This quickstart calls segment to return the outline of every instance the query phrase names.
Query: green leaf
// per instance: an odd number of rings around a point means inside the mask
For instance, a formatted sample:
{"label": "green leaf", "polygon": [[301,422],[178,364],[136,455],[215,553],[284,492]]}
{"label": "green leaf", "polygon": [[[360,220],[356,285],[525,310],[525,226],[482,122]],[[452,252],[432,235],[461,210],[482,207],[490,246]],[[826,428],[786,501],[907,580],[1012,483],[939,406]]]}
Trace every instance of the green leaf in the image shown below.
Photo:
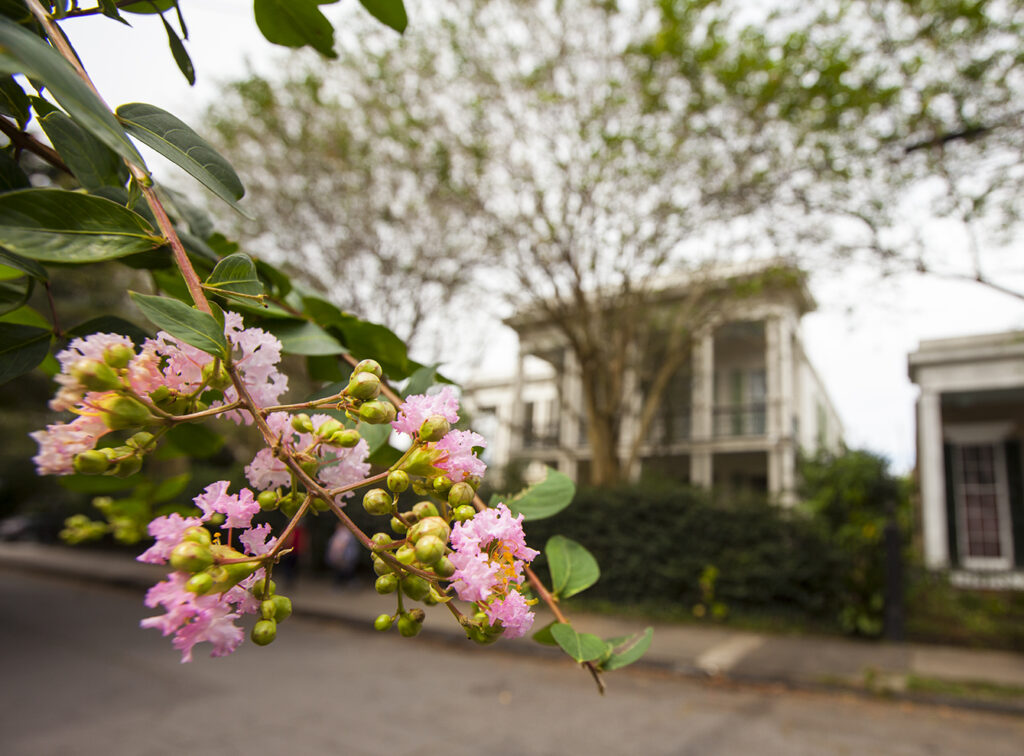
{"label": "green leaf", "polygon": [[123,161],[114,152],[59,110],[40,118],[39,122],[50,141],[68,167],[84,188],[91,191],[107,186],[123,186],[129,177]]}
{"label": "green leaf", "polygon": [[568,476],[552,468],[547,468],[546,475],[543,480],[530,486],[515,494],[502,497],[497,494],[492,495],[489,505],[494,506],[499,502],[504,502],[513,514],[523,514],[525,520],[538,520],[553,516],[568,506],[575,495],[575,484]]}
{"label": "green leaf", "polygon": [[35,279],[22,276],[15,280],[6,280],[0,281],[0,315],[14,311],[26,304],[34,288]]}
{"label": "green leaf", "polygon": [[128,133],[186,171],[215,194],[244,215],[236,201],[244,195],[244,187],[231,165],[191,128],[175,116],[155,106],[142,103],[131,103],[119,106],[115,112]]}
{"label": "green leaf", "polygon": [[143,329],[131,322],[119,317],[110,315],[103,315],[89,320],[76,326],[67,332],[66,336],[75,337],[84,337],[94,333],[114,333],[124,335],[131,339],[134,344],[141,346],[150,335]]}
{"label": "green leaf", "polygon": [[98,5],[103,15],[115,20],[119,21],[124,24],[130,26],[130,25],[120,14],[115,0],[98,0]]}
{"label": "green leaf", "polygon": [[185,472],[178,475],[163,479],[158,483],[150,498],[153,503],[160,503],[170,501],[181,495],[190,481],[192,476],[190,472]]}
{"label": "green leaf", "polygon": [[140,0],[139,2],[121,6],[121,10],[135,14],[146,15],[162,13],[175,7],[177,0]]}
{"label": "green leaf", "polygon": [[315,355],[306,357],[307,372],[310,378],[315,381],[325,381],[333,383],[341,383],[342,388],[346,385],[351,372],[351,367],[333,355]]}
{"label": "green leaf", "polygon": [[190,57],[181,40],[171,26],[161,14],[161,20],[163,23],[168,39],[168,43],[174,59],[180,70],[192,87],[195,83],[196,79],[194,67]]}
{"label": "green leaf", "polygon": [[8,323],[0,323],[0,383],[4,383],[31,370],[40,364],[48,354],[52,333],[45,329]]}
{"label": "green leaf", "polygon": [[316,7],[322,4],[331,4],[337,0],[255,0],[254,7],[255,20],[261,32],[267,40],[275,44],[296,48],[309,45],[326,57],[331,58],[338,57],[333,49],[334,41],[334,29],[330,22]]}
{"label": "green leaf", "polygon": [[264,295],[264,287],[256,272],[256,267],[251,258],[243,253],[236,253],[220,260],[210,275],[205,281],[205,285],[223,292],[235,293],[258,297]]}
{"label": "green leaf", "polygon": [[290,278],[285,274],[272,265],[259,259],[256,263],[259,274],[263,278],[269,283],[277,296],[282,298],[288,295],[292,289],[292,284]]}
{"label": "green leaf", "polygon": [[0,80],[0,112],[10,116],[17,121],[19,128],[24,129],[31,118],[31,111],[29,98],[21,87],[11,75]]}
{"label": "green leaf", "polygon": [[[165,435],[167,443],[159,452],[163,452],[165,448],[169,447],[183,455],[193,458],[208,458],[220,451],[225,442],[224,436],[201,424],[181,424],[172,427]],[[172,454],[163,456],[175,456]]]}
{"label": "green leaf", "polygon": [[196,309],[179,300],[166,297],[146,295],[135,292],[129,292],[130,296],[144,314],[153,324],[177,338],[209,354],[223,358],[227,356],[228,350],[223,327],[214,316]]}
{"label": "green leaf", "polygon": [[75,121],[122,157],[141,168],[146,169],[145,163],[114,117],[95,93],[89,88],[72,67],[56,50],[31,33],[6,18],[0,17],[0,73],[21,73],[44,84],[53,96]]}
{"label": "green leaf", "polygon": [[548,539],[544,550],[549,566],[552,578],[552,593],[559,598],[567,598],[579,593],[594,584],[600,578],[600,569],[596,560],[582,545],[563,536],[557,535]]}
{"label": "green leaf", "polygon": [[423,394],[434,384],[437,373],[437,368],[440,363],[421,367],[412,374],[404,387],[402,392],[404,396]]}
{"label": "green leaf", "polygon": [[606,653],[608,645],[597,636],[590,634],[579,634],[567,623],[556,623],[551,628],[551,635],[562,649],[571,657],[578,662],[591,661],[600,657]]}
{"label": "green leaf", "polygon": [[36,310],[29,306],[25,306],[1,316],[0,317],[0,322],[33,327],[47,330],[51,330],[51,325],[49,321]]}
{"label": "green leaf", "polygon": [[361,320],[352,316],[347,316],[340,327],[346,345],[351,353],[359,359],[371,358],[377,360],[386,374],[394,380],[401,380],[411,373],[406,346],[399,337],[383,325]]}
{"label": "green leaf", "polygon": [[18,270],[40,281],[48,281],[48,275],[46,271],[43,267],[33,260],[16,255],[4,249],[0,249],[0,263]]}
{"label": "green leaf", "polygon": [[265,328],[282,342],[283,351],[287,353],[311,356],[343,354],[347,351],[336,339],[314,323],[306,321],[277,321],[264,324]]}
{"label": "green leaf", "polygon": [[5,192],[27,188],[31,186],[29,179],[16,160],[15,160],[5,151],[0,150],[0,192]]}
{"label": "green leaf", "polygon": [[361,4],[372,16],[386,25],[401,33],[407,28],[408,18],[402,0],[360,0]]}
{"label": "green leaf", "polygon": [[392,429],[389,424],[381,425],[372,425],[362,424],[359,430],[361,435],[368,443],[370,450],[368,461],[375,465],[387,467],[394,463],[401,456],[400,452],[389,445]]}
{"label": "green leaf", "polygon": [[144,218],[110,200],[81,193],[55,189],[26,189],[0,194],[0,245],[17,254],[36,260],[65,263],[86,263],[116,258],[157,248],[165,244],[165,239],[156,235]]}
{"label": "green leaf", "polygon": [[558,644],[551,632],[552,627],[558,623],[557,621],[553,621],[534,633],[531,638],[536,642],[542,645],[557,646]]}
{"label": "green leaf", "polygon": [[632,664],[641,658],[648,649],[652,641],[653,633],[653,627],[647,627],[644,631],[628,636],[608,640],[611,650],[610,655],[599,665],[602,669],[610,671]]}
{"label": "green leaf", "polygon": [[312,296],[303,296],[302,300],[304,312],[308,314],[317,324],[325,328],[339,325],[345,322],[348,317],[335,305],[321,298]]}
{"label": "green leaf", "polygon": [[104,476],[73,474],[58,477],[58,482],[62,487],[73,492],[91,495],[109,494],[127,490],[136,486],[135,481],[121,478]]}

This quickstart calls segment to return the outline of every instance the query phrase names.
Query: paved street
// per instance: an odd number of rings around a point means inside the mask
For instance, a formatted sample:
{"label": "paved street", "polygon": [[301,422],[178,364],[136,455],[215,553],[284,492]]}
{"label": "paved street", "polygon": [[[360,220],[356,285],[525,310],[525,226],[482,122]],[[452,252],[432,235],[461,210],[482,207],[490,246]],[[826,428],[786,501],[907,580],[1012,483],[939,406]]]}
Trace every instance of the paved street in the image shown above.
{"label": "paved street", "polygon": [[168,639],[136,625],[148,613],[137,593],[0,570],[0,751],[8,756],[186,754],[474,754],[882,754],[1020,754],[1024,748],[1024,720],[1007,716],[836,695],[741,687],[720,687],[643,671],[611,674],[609,695],[598,697],[588,676],[569,663],[505,655],[498,650],[402,639],[294,617],[282,626],[278,642],[263,650],[247,643],[232,657],[215,660],[200,652],[192,665],[181,665]]}

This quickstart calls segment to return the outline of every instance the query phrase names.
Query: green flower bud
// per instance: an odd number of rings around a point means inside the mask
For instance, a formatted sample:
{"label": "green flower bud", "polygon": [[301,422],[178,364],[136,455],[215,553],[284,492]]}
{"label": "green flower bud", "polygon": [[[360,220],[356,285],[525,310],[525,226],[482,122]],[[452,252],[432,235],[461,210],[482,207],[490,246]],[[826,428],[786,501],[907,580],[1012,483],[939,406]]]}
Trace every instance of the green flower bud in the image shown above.
{"label": "green flower bud", "polygon": [[[433,491],[429,481],[418,479],[413,479],[411,485],[413,492],[420,496],[429,496],[433,495]],[[436,474],[437,470],[431,467],[432,473],[430,474]],[[420,452],[416,452],[417,455]]]}
{"label": "green flower bud", "polygon": [[294,430],[301,433],[312,433],[314,429],[309,414],[302,413],[292,416],[291,425]]}
{"label": "green flower bud", "polygon": [[393,543],[392,537],[386,533],[382,532],[379,532],[374,534],[371,538],[376,547],[385,547]]}
{"label": "green flower bud", "polygon": [[327,439],[340,431],[345,430],[341,422],[334,418],[330,418],[323,422],[316,430],[316,435],[322,439],[326,440]]}
{"label": "green flower bud", "polygon": [[353,369],[353,374],[364,373],[370,373],[379,378],[383,377],[383,372],[379,363],[372,359],[364,359],[358,363]]}
{"label": "green flower bud", "polygon": [[436,506],[432,501],[420,501],[414,506],[412,511],[418,521],[430,517],[440,515]]}
{"label": "green flower bud", "polygon": [[418,436],[421,440],[429,442],[434,442],[438,441],[446,435],[451,429],[450,424],[442,415],[432,415],[423,422],[418,432]]}
{"label": "green flower bud", "polygon": [[279,623],[284,621],[292,615],[293,611],[292,602],[288,597],[280,595],[274,595],[270,600],[273,602],[275,610],[274,619]]}
{"label": "green flower bud", "polygon": [[463,522],[473,518],[476,514],[477,510],[471,505],[460,505],[453,510],[453,519],[458,522]]}
{"label": "green flower bud", "polygon": [[418,608],[413,609],[409,610],[408,614],[412,620],[419,623],[423,623],[425,619],[425,613],[422,609]]}
{"label": "green flower bud", "polygon": [[410,479],[408,474],[402,470],[394,470],[387,476],[387,486],[393,493],[401,493],[407,490],[410,484]]}
{"label": "green flower bud", "polygon": [[415,546],[415,552],[417,560],[424,564],[431,565],[435,564],[445,554],[446,543],[436,536],[432,535],[425,535],[418,540]]}
{"label": "green flower bud", "polygon": [[329,439],[325,439],[330,445],[346,448],[353,448],[358,445],[362,437],[357,430],[344,428],[332,434]]}
{"label": "green flower bud", "polygon": [[397,549],[394,555],[398,562],[404,565],[411,565],[415,560],[415,550],[413,546],[407,543]]}
{"label": "green flower bud", "polygon": [[448,502],[454,508],[471,504],[475,496],[475,491],[467,482],[458,482],[453,485],[448,493]]}
{"label": "green flower bud", "polygon": [[281,497],[279,501],[279,509],[286,517],[290,518],[294,516],[297,512],[302,500],[298,494],[294,493],[290,493]]}
{"label": "green flower bud", "polygon": [[94,450],[89,450],[75,455],[73,459],[73,467],[76,473],[92,475],[101,474],[107,471],[110,466],[110,461],[107,456],[102,451]]}
{"label": "green flower bud", "polygon": [[175,570],[191,573],[200,572],[213,564],[213,555],[208,547],[194,541],[183,541],[173,548],[169,562]]}
{"label": "green flower bud", "polygon": [[433,566],[433,570],[439,577],[446,578],[451,578],[456,569],[454,564],[446,556],[442,556]]}
{"label": "green flower bud", "polygon": [[436,476],[432,481],[432,487],[435,492],[442,495],[446,495],[450,490],[453,484],[450,478],[445,475]]}
{"label": "green flower bud", "polygon": [[393,510],[393,503],[392,496],[385,489],[376,488],[367,491],[363,498],[363,507],[368,514],[375,515],[384,515],[391,514]]}
{"label": "green flower bud", "polygon": [[378,425],[390,423],[395,419],[397,412],[393,404],[388,401],[376,400],[364,402],[359,409],[359,416],[361,420],[370,424]]}
{"label": "green flower bud", "polygon": [[147,407],[137,400],[128,396],[111,395],[100,400],[97,405],[103,412],[103,420],[106,426],[112,430],[122,430],[145,425],[152,421],[152,416]]}
{"label": "green flower bud", "polygon": [[397,576],[393,573],[390,573],[379,576],[375,582],[375,590],[380,594],[384,595],[392,593],[398,588],[399,581]]}
{"label": "green flower bud", "polygon": [[201,370],[201,378],[209,387],[215,390],[222,391],[232,385],[231,378],[224,365],[219,359],[218,359],[203,366]]}
{"label": "green flower bud", "polygon": [[121,478],[126,478],[138,473],[142,466],[142,462],[141,458],[134,456],[123,458],[113,470],[112,474]]}
{"label": "green flower bud", "polygon": [[422,623],[415,620],[407,613],[403,613],[399,618],[397,623],[399,634],[403,637],[414,637],[419,634],[422,628]]}
{"label": "green flower bud", "polygon": [[405,524],[400,520],[396,517],[392,517],[390,521],[390,525],[392,529],[395,533],[399,535],[403,535],[407,532],[407,528]]}
{"label": "green flower bud", "polygon": [[149,393],[149,398],[156,404],[160,406],[172,397],[172,392],[167,386],[159,386],[153,391]]}
{"label": "green flower bud", "polygon": [[[431,477],[440,474],[440,470],[434,467],[434,463],[443,453],[434,448],[418,447],[409,454],[398,468],[413,476]],[[421,488],[415,482],[412,489],[418,493],[428,493],[429,491]]]}
{"label": "green flower bud", "polygon": [[256,498],[261,510],[267,511],[276,509],[278,505],[279,495],[274,491],[267,490],[259,493]]}
{"label": "green flower bud", "polygon": [[211,546],[212,538],[210,533],[205,527],[199,526],[192,526],[183,531],[182,536],[183,541],[189,541],[197,543],[207,547]]}
{"label": "green flower bud", "polygon": [[415,601],[421,600],[429,593],[430,585],[428,581],[417,575],[407,575],[401,579],[401,584],[402,592],[411,599]]}
{"label": "green flower bud", "polygon": [[260,615],[265,620],[276,620],[275,616],[276,614],[276,607],[274,601],[271,599],[266,599],[261,602],[260,607]]}
{"label": "green flower bud", "polygon": [[384,632],[391,628],[393,621],[392,616],[385,613],[378,616],[374,622],[374,627],[377,631]]}
{"label": "green flower bud", "polygon": [[319,469],[320,464],[318,460],[306,457],[304,458],[300,458],[299,466],[306,474],[314,479]]}
{"label": "green flower bud", "polygon": [[408,540],[415,545],[424,536],[431,535],[436,536],[446,544],[450,535],[450,527],[446,521],[442,518],[437,516],[431,516],[419,521],[409,529],[408,536]]}
{"label": "green flower bud", "polygon": [[122,388],[122,382],[112,368],[106,364],[97,360],[87,359],[79,359],[70,366],[69,373],[78,383],[90,391],[109,391]]}
{"label": "green flower bud", "polygon": [[360,372],[358,373],[353,373],[344,393],[356,399],[365,400],[369,400],[376,399],[381,392],[381,382],[379,377],[369,372]]}
{"label": "green flower bud", "polygon": [[273,620],[264,619],[259,621],[255,624],[251,633],[251,639],[256,645],[263,646],[268,645],[276,639],[277,623]]}
{"label": "green flower bud", "polygon": [[139,450],[149,446],[155,438],[154,434],[145,431],[141,431],[132,435],[125,443],[128,447]]}
{"label": "green flower bud", "polygon": [[[258,598],[262,598],[266,589],[266,578],[260,578],[254,583],[250,589],[252,595]],[[269,591],[267,594],[268,597],[273,596],[276,590],[276,583],[272,580],[270,580]]]}
{"label": "green flower bud", "polygon": [[322,513],[330,510],[330,504],[325,500],[315,496],[311,501],[311,507],[315,513]]}
{"label": "green flower bud", "polygon": [[494,634],[490,633],[478,626],[474,625],[468,628],[467,633],[468,637],[479,645],[490,645],[497,641],[502,633]]}
{"label": "green flower bud", "polygon": [[116,369],[125,368],[135,356],[135,350],[125,344],[119,344],[107,348],[103,353],[103,362],[112,368]]}
{"label": "green flower bud", "polygon": [[383,559],[375,554],[372,554],[372,561],[374,573],[379,576],[391,573],[392,569],[391,565]]}
{"label": "green flower bud", "polygon": [[214,579],[208,572],[201,572],[191,576],[185,584],[185,590],[199,595],[203,595],[209,592],[212,588],[214,584]]}

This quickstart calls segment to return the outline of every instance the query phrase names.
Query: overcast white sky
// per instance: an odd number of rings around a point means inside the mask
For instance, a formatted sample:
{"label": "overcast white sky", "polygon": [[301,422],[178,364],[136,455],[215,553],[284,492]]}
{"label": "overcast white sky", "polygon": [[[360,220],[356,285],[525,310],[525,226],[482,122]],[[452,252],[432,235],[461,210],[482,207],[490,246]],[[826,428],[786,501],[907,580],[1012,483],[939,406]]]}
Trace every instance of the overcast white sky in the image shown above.
{"label": "overcast white sky", "polygon": [[[974,285],[910,276],[880,281],[873,274],[848,270],[841,277],[818,275],[810,283],[820,309],[804,318],[803,331],[806,349],[843,419],[848,444],[886,454],[899,472],[911,469],[914,459],[914,426],[913,407],[916,391],[907,378],[907,354],[923,339],[967,335],[1024,327],[1024,303]],[[134,16],[132,30],[104,18],[79,19],[65,27],[105,99],[112,107],[132,100],[153,103],[192,123],[218,91],[218,83],[243,76],[247,62],[259,71],[271,71],[281,50],[264,40],[252,20],[251,3],[238,0],[207,0],[184,7],[191,37],[188,47],[197,71],[198,84],[191,89],[177,69],[167,49],[164,30],[156,17]],[[514,347],[514,337],[496,333],[491,341],[496,344],[490,375],[512,365],[506,353]],[[356,11],[353,1],[323,8],[334,19]]]}

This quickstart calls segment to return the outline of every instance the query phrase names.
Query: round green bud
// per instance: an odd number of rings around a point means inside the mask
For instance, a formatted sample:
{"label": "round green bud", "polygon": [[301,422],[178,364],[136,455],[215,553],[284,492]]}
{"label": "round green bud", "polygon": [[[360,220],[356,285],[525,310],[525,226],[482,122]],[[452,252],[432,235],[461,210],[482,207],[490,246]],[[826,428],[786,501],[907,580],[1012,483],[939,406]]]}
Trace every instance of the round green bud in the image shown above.
{"label": "round green bud", "polygon": [[362,437],[357,430],[344,428],[332,434],[329,438],[325,439],[330,445],[346,448],[353,448],[358,445]]}
{"label": "round green bud", "polygon": [[377,578],[375,582],[375,590],[380,594],[384,595],[392,593],[398,588],[399,581],[397,576],[393,573],[388,573]]}
{"label": "round green bud", "polygon": [[89,450],[75,455],[73,459],[73,467],[76,473],[91,475],[101,474],[107,471],[110,466],[110,461],[107,456],[102,451],[94,450]]}
{"label": "round green bud", "polygon": [[90,359],[79,359],[69,367],[69,374],[82,386],[91,391],[108,391],[122,388],[122,382],[112,368],[103,362]]}
{"label": "round green bud", "polygon": [[169,561],[174,569],[182,572],[195,573],[202,571],[213,564],[213,555],[208,547],[194,541],[183,541],[172,549]]}
{"label": "round green bud", "polygon": [[[266,578],[261,578],[255,581],[250,589],[251,594],[256,597],[263,597],[266,590],[267,589]],[[269,589],[267,593],[267,597],[273,596],[277,588],[275,581],[270,580]]]}
{"label": "round green bud", "polygon": [[430,517],[434,517],[440,515],[436,506],[432,501],[420,501],[414,506],[412,511],[418,521]]}
{"label": "round green bud", "polygon": [[142,459],[136,456],[131,456],[121,460],[113,470],[113,475],[122,478],[130,477],[141,470],[142,464]]}
{"label": "round green bud", "polygon": [[375,515],[387,515],[392,513],[393,509],[393,500],[391,495],[383,489],[376,488],[367,491],[363,498],[363,507],[368,514]]}
{"label": "round green bud", "polygon": [[459,482],[452,485],[448,493],[448,503],[454,508],[466,505],[471,505],[475,496],[475,491],[467,482]]}
{"label": "round green bud", "polygon": [[408,536],[408,540],[414,544],[418,542],[423,536],[434,535],[447,544],[450,533],[450,527],[444,519],[438,516],[429,516],[417,522],[409,529]]}
{"label": "round green bud", "polygon": [[410,484],[410,479],[408,474],[402,470],[394,470],[387,476],[387,486],[393,493],[401,493],[407,490]]}
{"label": "round green bud", "polygon": [[155,404],[160,405],[172,398],[172,392],[167,386],[159,386],[149,393],[149,397]]}
{"label": "round green bud", "polygon": [[397,412],[393,404],[388,401],[376,400],[364,402],[359,409],[359,416],[361,420],[368,423],[377,425],[390,423],[395,419]]}
{"label": "round green bud", "polygon": [[415,601],[421,600],[429,593],[430,585],[428,581],[417,575],[407,575],[401,579],[401,584],[402,592],[411,599]]}
{"label": "round green bud", "polygon": [[219,359],[204,365],[201,371],[201,378],[209,387],[215,390],[222,391],[232,385],[231,378],[223,363]]}
{"label": "round green bud", "polygon": [[107,348],[103,353],[103,361],[112,368],[116,369],[125,368],[135,356],[135,350],[128,346],[123,344],[118,344]]}
{"label": "round green bud", "polygon": [[260,614],[263,620],[276,620],[276,608],[273,599],[266,599],[261,602],[260,607]]}
{"label": "round green bud", "polygon": [[403,613],[398,619],[397,625],[399,633],[402,637],[414,637],[419,634],[422,628],[422,622],[418,622],[407,613]]}
{"label": "round green bud", "polygon": [[415,546],[415,552],[417,560],[426,565],[432,565],[439,561],[445,552],[446,543],[436,536],[432,535],[425,535],[418,540]]}
{"label": "round green bud", "polygon": [[441,440],[451,429],[450,423],[442,415],[432,415],[423,422],[418,432],[418,436],[422,441],[433,442]]}
{"label": "round green bud", "polygon": [[131,448],[140,450],[151,445],[155,437],[154,434],[144,431],[139,431],[128,438],[125,444]]}
{"label": "round green bud", "polygon": [[212,538],[210,533],[205,527],[199,526],[192,526],[182,531],[182,539],[187,542],[189,541],[197,543],[207,547],[211,546]]}
{"label": "round green bud", "polygon": [[456,569],[454,564],[446,556],[442,556],[433,566],[433,570],[439,577],[446,578],[452,577]]}
{"label": "round green bud", "polygon": [[97,402],[98,407],[103,411],[103,420],[106,426],[112,430],[122,430],[145,425],[153,419],[147,407],[137,400],[128,396],[111,395]]}
{"label": "round green bud", "polygon": [[251,633],[251,638],[255,645],[264,646],[268,645],[276,639],[277,623],[273,620],[264,619],[259,621],[255,624]]}
{"label": "round green bud", "polygon": [[381,382],[379,377],[369,372],[361,372],[359,373],[353,373],[344,393],[356,399],[365,400],[369,400],[376,399],[381,392]]}
{"label": "round green bud", "polygon": [[392,570],[391,566],[383,559],[375,554],[374,553],[371,557],[374,573],[379,576],[380,576],[390,573]]}
{"label": "round green bud", "polygon": [[375,544],[375,547],[385,547],[393,543],[392,537],[386,533],[382,532],[377,532],[371,537],[371,541]]}
{"label": "round green bud", "polygon": [[358,363],[353,369],[353,374],[364,373],[370,373],[379,378],[383,377],[383,372],[379,363],[372,359],[364,359]]}
{"label": "round green bud", "polygon": [[405,524],[400,520],[396,517],[392,517],[390,521],[390,526],[395,533],[399,535],[404,535],[408,530]]}
{"label": "round green bud", "polygon": [[415,560],[415,548],[410,544],[406,543],[397,549],[394,556],[398,562],[404,565],[411,565]]}
{"label": "round green bud", "polygon": [[391,628],[393,621],[392,616],[385,613],[378,616],[374,622],[374,629],[383,633]]}
{"label": "round green bud", "polygon": [[329,418],[322,423],[316,430],[316,435],[325,440],[329,438],[340,431],[345,430],[341,422],[333,418]]}
{"label": "round green bud", "polygon": [[453,519],[458,522],[463,522],[471,519],[476,515],[477,511],[473,506],[466,504],[468,505],[461,505],[455,508],[453,512]]}
{"label": "round green bud", "polygon": [[411,486],[414,493],[421,496],[429,496],[433,494],[433,490],[428,481],[417,479],[413,479]]}
{"label": "round green bud", "polygon": [[318,513],[322,513],[330,510],[330,504],[325,500],[319,497],[314,497],[311,501],[311,506],[314,512]]}
{"label": "round green bud", "polygon": [[292,603],[289,597],[278,595],[274,595],[270,600],[273,602],[275,610],[274,618],[278,623],[282,622],[291,616],[293,611]]}
{"label": "round green bud", "polygon": [[303,413],[292,416],[291,421],[291,425],[294,430],[301,433],[311,433],[314,431],[310,415]]}
{"label": "round green bud", "polygon": [[267,511],[277,509],[279,497],[276,491],[267,490],[259,493],[256,498],[261,510]]}
{"label": "round green bud", "polygon": [[500,636],[500,633],[496,635],[488,632],[480,627],[475,625],[470,627],[467,631],[469,638],[480,645],[490,645],[497,641]]}
{"label": "round green bud", "polygon": [[415,621],[419,623],[423,623],[425,619],[425,611],[419,608],[415,608],[408,611],[408,615]]}
{"label": "round green bud", "polygon": [[204,595],[212,589],[214,582],[213,576],[206,572],[201,572],[191,576],[185,583],[185,590],[200,595]]}
{"label": "round green bud", "polygon": [[435,492],[442,495],[447,495],[453,484],[450,478],[445,475],[440,475],[432,479],[432,487]]}
{"label": "round green bud", "polygon": [[294,493],[290,493],[281,497],[279,501],[279,509],[286,517],[291,518],[296,514],[301,504],[301,497]]}
{"label": "round green bud", "polygon": [[305,458],[300,458],[299,466],[306,474],[312,478],[315,478],[320,466],[320,464],[318,460],[307,457]]}

